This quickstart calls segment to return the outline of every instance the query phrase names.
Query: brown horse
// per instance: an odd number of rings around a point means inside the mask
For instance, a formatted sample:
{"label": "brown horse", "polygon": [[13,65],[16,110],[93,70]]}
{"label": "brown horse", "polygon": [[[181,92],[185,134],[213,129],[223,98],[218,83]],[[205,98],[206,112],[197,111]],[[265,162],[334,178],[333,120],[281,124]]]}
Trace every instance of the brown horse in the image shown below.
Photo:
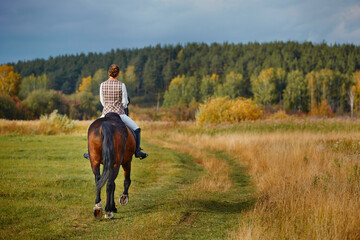
{"label": "brown horse", "polygon": [[[131,131],[124,124],[118,114],[114,113],[108,113],[104,118],[100,118],[94,121],[90,126],[88,130],[88,151],[92,170],[95,176],[96,191],[97,193],[94,210],[94,216],[99,219],[102,215],[101,200],[101,189],[107,181],[106,191],[107,193],[107,197],[105,209],[105,218],[113,218],[113,212],[117,212],[114,200],[115,184],[115,180],[118,174],[120,166],[123,166],[125,178],[124,183],[124,191],[118,202],[122,205],[126,205],[128,201],[128,190],[131,183],[130,177],[132,157],[135,151],[136,145],[135,138]],[[103,170],[100,176],[100,164],[103,164]]]}

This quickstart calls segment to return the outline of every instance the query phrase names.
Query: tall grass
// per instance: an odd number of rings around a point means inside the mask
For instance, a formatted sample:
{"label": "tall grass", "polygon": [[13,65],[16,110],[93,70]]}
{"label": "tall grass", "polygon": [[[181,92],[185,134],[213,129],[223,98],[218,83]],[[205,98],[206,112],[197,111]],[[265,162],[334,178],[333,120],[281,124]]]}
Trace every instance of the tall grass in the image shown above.
{"label": "tall grass", "polygon": [[[258,200],[254,209],[245,214],[239,221],[239,227],[229,235],[229,239],[360,239],[360,169],[359,165],[360,143],[360,135],[358,122],[351,122],[354,131],[350,133],[346,121],[336,120],[335,122],[323,120],[317,121],[308,123],[312,126],[304,130],[283,130],[264,132],[259,131],[230,133],[224,130],[214,129],[210,131],[206,131],[201,127],[186,125],[179,128],[180,124],[171,131],[171,127],[162,124],[162,130],[167,128],[166,133],[158,137],[193,146],[191,147],[199,149],[209,149],[213,151],[224,150],[237,157],[239,163],[246,164],[258,189]],[[203,132],[199,134],[195,133],[197,129]],[[227,127],[233,129],[235,125]]]}
{"label": "tall grass", "polygon": [[[238,156],[239,161],[246,162],[259,190],[259,200],[254,210],[248,214],[245,221],[241,221],[239,230],[233,234],[233,238],[246,239],[258,238],[265,239],[292,238],[309,239],[360,239],[360,176],[358,154],[350,154],[346,151],[335,151],[334,147],[330,142],[337,139],[349,139],[349,135],[339,134],[332,134],[326,135],[306,133],[282,134],[274,133],[263,135],[254,134],[219,136],[212,137],[202,136],[199,141],[203,147],[215,150],[226,150]],[[350,136],[351,141],[358,143],[359,134]]]}
{"label": "tall grass", "polygon": [[48,134],[54,134],[59,132],[68,133],[72,131],[75,127],[75,123],[74,120],[69,119],[66,115],[63,115],[59,114],[57,110],[55,110],[50,114],[42,115],[40,118],[40,128],[42,129],[46,129],[48,132]]}
{"label": "tall grass", "polygon": [[0,119],[0,135],[16,134],[23,135],[31,134],[36,135],[47,135],[70,134],[86,134],[86,131],[91,122],[92,121],[77,121],[69,119],[66,115],[62,115],[57,113],[57,111],[55,111],[48,115],[41,116],[40,120],[28,121],[19,121]]}

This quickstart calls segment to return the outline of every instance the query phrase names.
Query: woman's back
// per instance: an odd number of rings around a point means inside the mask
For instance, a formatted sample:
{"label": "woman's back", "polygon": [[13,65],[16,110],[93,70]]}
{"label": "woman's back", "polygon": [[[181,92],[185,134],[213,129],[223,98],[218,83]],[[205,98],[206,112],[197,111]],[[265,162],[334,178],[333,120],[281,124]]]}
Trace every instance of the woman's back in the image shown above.
{"label": "woman's back", "polygon": [[110,112],[114,112],[120,114],[124,114],[124,108],[122,104],[122,88],[123,84],[119,81],[115,80],[107,80],[101,84],[101,94],[104,102],[103,103],[104,106],[102,114],[105,115]]}

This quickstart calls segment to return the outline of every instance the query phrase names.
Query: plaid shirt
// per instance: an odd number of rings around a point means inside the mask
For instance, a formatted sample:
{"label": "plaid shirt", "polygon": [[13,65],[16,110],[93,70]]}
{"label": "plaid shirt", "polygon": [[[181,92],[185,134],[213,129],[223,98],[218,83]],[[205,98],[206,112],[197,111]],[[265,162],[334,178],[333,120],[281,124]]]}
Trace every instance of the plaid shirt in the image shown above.
{"label": "plaid shirt", "polygon": [[110,112],[114,112],[120,114],[125,114],[123,105],[122,104],[122,93],[123,95],[122,88],[122,82],[115,80],[107,80],[100,85],[102,85],[101,89],[104,103],[104,107],[102,112],[103,116]]}

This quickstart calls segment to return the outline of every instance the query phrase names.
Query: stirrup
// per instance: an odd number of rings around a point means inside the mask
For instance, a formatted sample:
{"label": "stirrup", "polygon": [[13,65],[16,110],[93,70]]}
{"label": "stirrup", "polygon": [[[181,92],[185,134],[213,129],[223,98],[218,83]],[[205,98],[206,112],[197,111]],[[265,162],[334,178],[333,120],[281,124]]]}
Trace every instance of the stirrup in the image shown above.
{"label": "stirrup", "polygon": [[147,157],[149,155],[146,153],[140,151],[144,149],[139,148],[135,153],[135,157],[137,158],[141,158],[139,159],[141,160]]}
{"label": "stirrup", "polygon": [[89,160],[89,154],[87,153],[85,153],[84,152],[83,157]]}

